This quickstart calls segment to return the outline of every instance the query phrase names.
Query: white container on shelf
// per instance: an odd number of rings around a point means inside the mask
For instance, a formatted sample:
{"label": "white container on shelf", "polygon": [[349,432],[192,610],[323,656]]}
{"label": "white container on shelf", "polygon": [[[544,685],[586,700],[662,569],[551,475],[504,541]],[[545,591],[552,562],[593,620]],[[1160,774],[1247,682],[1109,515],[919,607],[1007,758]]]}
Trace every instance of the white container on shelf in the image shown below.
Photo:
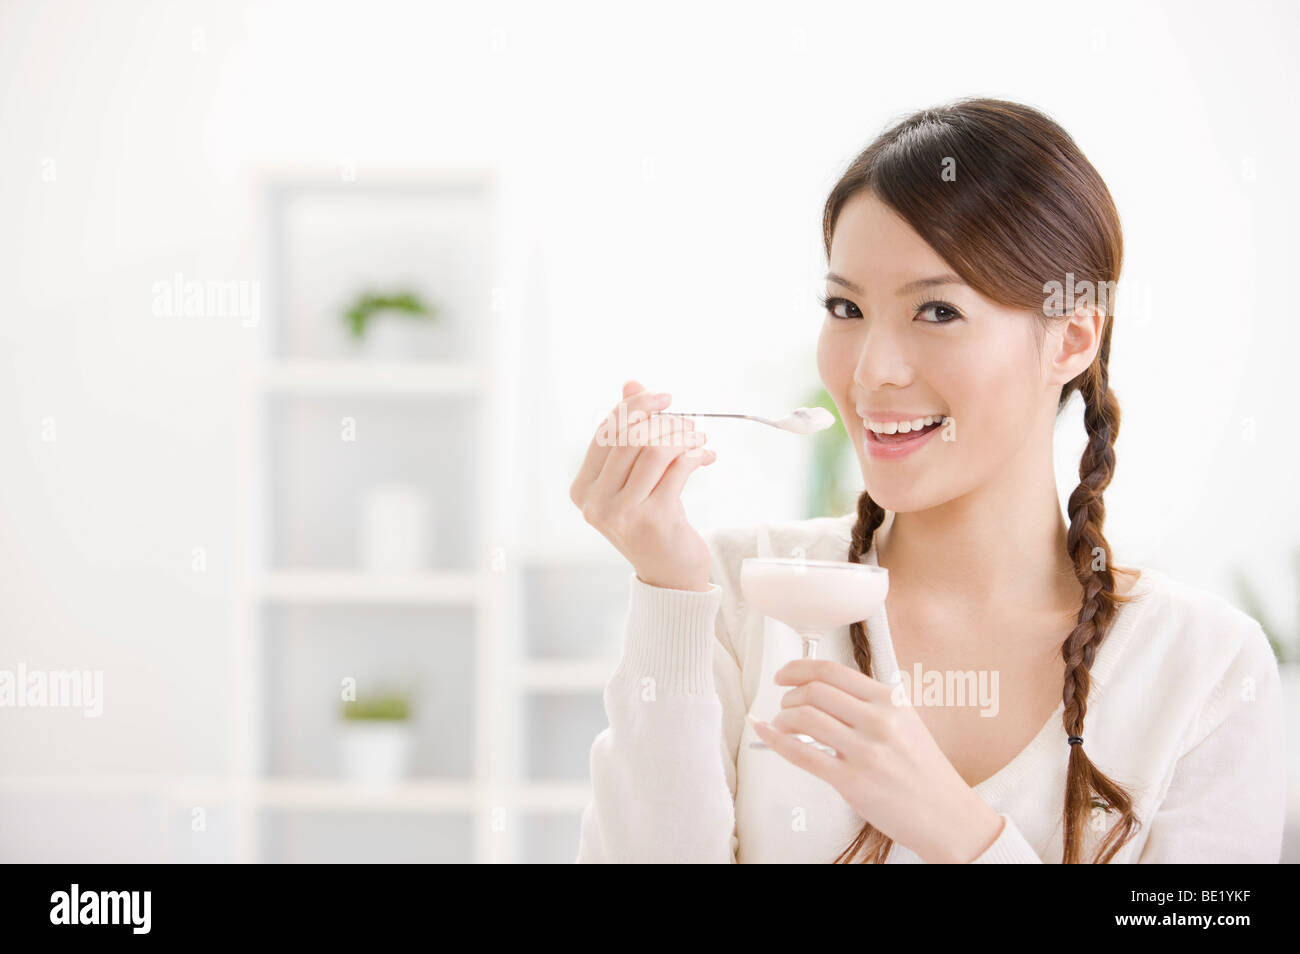
{"label": "white container on shelf", "polygon": [[435,322],[423,317],[414,317],[399,313],[389,314],[380,312],[372,317],[359,340],[353,339],[350,346],[353,353],[363,360],[396,361],[428,359],[441,339],[441,330]]}
{"label": "white container on shelf", "polygon": [[363,495],[361,506],[360,542],[362,567],[369,572],[394,573],[411,573],[429,570],[431,563],[430,508],[427,494],[414,486],[403,484],[387,484],[372,488]]}
{"label": "white container on shelf", "polygon": [[408,777],[414,741],[414,731],[408,720],[380,719],[345,720],[340,723],[340,768],[342,777],[347,780],[371,784],[393,783]]}

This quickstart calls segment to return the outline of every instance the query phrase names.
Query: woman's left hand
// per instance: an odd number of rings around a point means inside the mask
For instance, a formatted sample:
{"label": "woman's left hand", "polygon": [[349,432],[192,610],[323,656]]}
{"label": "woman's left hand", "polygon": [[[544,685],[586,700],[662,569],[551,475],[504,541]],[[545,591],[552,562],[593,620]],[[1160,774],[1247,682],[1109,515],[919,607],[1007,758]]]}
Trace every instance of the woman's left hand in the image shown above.
{"label": "woman's left hand", "polygon": [[[771,725],[752,720],[759,737],[786,760],[831,784],[861,818],[929,863],[967,863],[980,855],[1001,833],[1003,819],[968,785],[948,760],[912,706],[902,683],[891,688],[856,669],[830,660],[800,659],[785,664],[775,675],[776,684],[794,686],[782,699],[782,708]],[[833,756],[795,738],[794,733],[804,733],[837,750]]]}

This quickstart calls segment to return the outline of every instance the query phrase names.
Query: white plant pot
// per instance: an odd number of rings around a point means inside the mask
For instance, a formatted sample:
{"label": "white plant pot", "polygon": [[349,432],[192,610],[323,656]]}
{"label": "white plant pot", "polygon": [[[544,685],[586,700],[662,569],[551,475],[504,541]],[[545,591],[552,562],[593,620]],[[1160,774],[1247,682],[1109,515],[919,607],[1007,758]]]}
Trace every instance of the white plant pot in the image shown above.
{"label": "white plant pot", "polygon": [[436,331],[431,321],[426,317],[399,314],[375,313],[367,323],[360,340],[353,342],[357,354],[368,360],[397,361],[417,359],[428,356]]}
{"label": "white plant pot", "polygon": [[360,534],[361,564],[368,571],[386,573],[412,573],[427,570],[431,565],[431,540],[428,495],[411,485],[391,484],[376,487],[366,492],[362,498]]}
{"label": "white plant pot", "polygon": [[358,719],[342,721],[340,728],[340,766],[342,776],[347,780],[374,784],[394,783],[408,776],[415,733],[407,720]]}

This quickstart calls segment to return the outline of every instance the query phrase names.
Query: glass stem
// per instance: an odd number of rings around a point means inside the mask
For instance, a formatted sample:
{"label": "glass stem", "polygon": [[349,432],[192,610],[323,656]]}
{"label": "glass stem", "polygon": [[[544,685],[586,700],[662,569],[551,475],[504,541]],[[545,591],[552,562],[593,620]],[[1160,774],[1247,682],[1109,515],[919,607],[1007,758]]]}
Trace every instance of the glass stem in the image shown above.
{"label": "glass stem", "polygon": [[803,646],[803,658],[808,658],[813,659],[817,658],[817,651],[819,636],[802,636]]}

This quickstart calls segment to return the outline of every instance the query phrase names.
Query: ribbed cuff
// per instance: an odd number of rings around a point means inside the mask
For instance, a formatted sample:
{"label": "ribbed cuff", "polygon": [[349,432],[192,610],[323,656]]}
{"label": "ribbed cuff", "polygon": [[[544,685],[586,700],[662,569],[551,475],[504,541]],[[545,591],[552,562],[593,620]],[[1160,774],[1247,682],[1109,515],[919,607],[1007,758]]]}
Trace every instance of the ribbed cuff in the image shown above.
{"label": "ribbed cuff", "polygon": [[1036,863],[1041,864],[1042,860],[1029,844],[1010,816],[1005,813],[997,813],[1005,820],[1002,832],[989,848],[970,863],[975,864],[997,864]]}
{"label": "ribbed cuff", "polygon": [[641,582],[634,571],[630,573],[630,595],[623,655],[613,677],[640,683],[647,676],[653,678],[656,693],[684,695],[702,694],[713,691],[712,657],[716,618],[721,604],[721,587],[712,581],[704,592],[659,587]]}

